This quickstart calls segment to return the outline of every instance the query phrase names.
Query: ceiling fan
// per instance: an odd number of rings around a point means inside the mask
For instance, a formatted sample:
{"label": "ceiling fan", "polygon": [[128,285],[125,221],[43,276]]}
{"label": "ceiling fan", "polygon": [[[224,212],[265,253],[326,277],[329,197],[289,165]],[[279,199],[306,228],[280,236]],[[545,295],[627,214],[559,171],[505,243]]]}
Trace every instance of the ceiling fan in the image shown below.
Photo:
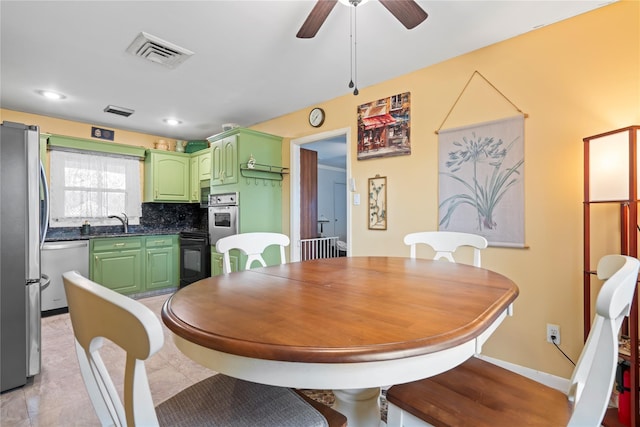
{"label": "ceiling fan", "polygon": [[[379,0],[380,3],[408,29],[412,29],[424,21],[428,15],[414,0]],[[318,0],[295,37],[302,38],[313,38],[316,34],[338,1],[339,0]],[[363,0],[341,0],[341,2],[350,4],[354,7],[363,2]]]}

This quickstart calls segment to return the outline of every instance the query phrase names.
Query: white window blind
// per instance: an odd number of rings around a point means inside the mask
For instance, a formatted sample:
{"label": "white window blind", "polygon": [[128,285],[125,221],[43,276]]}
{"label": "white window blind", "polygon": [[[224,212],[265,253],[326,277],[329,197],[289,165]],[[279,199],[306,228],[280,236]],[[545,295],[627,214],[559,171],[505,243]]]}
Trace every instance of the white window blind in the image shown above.
{"label": "white window blind", "polygon": [[135,158],[62,151],[51,151],[50,163],[51,199],[51,227],[80,226],[86,219],[93,225],[114,225],[114,220],[106,218],[110,215],[119,215],[126,212],[130,224],[138,224],[141,213],[140,172],[140,161]]}

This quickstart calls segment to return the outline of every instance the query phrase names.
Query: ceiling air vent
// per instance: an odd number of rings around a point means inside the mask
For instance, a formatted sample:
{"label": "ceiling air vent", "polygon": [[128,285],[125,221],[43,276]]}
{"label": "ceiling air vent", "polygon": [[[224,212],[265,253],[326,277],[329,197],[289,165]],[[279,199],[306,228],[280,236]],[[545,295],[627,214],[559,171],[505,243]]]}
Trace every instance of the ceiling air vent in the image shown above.
{"label": "ceiling air vent", "polygon": [[134,55],[164,66],[168,68],[175,68],[191,56],[193,52],[144,32],[141,32],[128,47],[126,51]]}
{"label": "ceiling air vent", "polygon": [[121,107],[114,106],[112,105],[107,105],[109,106],[105,107],[104,112],[110,113],[126,117],[128,117],[134,113],[134,110]]}

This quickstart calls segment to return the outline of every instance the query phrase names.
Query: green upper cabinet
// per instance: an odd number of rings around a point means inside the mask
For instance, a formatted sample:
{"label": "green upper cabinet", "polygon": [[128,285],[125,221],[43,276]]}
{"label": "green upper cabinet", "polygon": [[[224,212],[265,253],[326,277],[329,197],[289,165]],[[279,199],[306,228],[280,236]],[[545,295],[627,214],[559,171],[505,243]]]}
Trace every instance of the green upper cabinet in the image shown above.
{"label": "green upper cabinet", "polygon": [[191,158],[189,154],[177,153],[160,150],[148,150],[145,159],[145,169],[144,202],[188,202],[191,200],[190,185],[190,172],[191,168],[190,163]]}
{"label": "green upper cabinet", "polygon": [[232,135],[225,138],[211,142],[211,161],[212,165],[211,186],[216,186],[238,183],[238,173],[239,169],[238,160],[238,140],[237,135]]}
{"label": "green upper cabinet", "polygon": [[206,187],[210,186],[211,170],[212,172],[211,157],[212,157],[210,149],[205,149],[191,154],[190,165],[190,202],[200,202],[201,181],[206,181]]}
{"label": "green upper cabinet", "polygon": [[199,180],[210,180],[212,175],[212,154],[210,149],[208,149],[197,152],[198,168],[198,174]]}
{"label": "green upper cabinet", "polygon": [[190,160],[190,202],[199,202],[200,196],[200,185],[198,165],[199,159],[196,157],[192,157]]}
{"label": "green upper cabinet", "polygon": [[[259,179],[260,185],[264,185],[263,178],[269,181],[282,179],[281,169],[282,161],[282,138],[280,137],[244,128],[237,128],[208,138],[211,144],[212,166],[211,187],[234,184],[243,184],[243,181]],[[247,164],[251,156],[256,160],[255,168],[249,168]],[[236,190],[229,188],[230,192]]]}

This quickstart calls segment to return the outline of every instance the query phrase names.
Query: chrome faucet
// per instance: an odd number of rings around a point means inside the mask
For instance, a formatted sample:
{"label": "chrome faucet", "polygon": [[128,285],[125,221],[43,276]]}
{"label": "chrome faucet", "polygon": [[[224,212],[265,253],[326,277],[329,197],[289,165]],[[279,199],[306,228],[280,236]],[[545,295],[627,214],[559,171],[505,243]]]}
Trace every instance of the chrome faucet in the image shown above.
{"label": "chrome faucet", "polygon": [[125,234],[128,233],[128,218],[126,214],[124,213],[122,213],[123,217],[122,217],[115,215],[111,215],[107,217],[110,218],[114,218],[120,220],[122,223],[124,228],[124,232]]}

